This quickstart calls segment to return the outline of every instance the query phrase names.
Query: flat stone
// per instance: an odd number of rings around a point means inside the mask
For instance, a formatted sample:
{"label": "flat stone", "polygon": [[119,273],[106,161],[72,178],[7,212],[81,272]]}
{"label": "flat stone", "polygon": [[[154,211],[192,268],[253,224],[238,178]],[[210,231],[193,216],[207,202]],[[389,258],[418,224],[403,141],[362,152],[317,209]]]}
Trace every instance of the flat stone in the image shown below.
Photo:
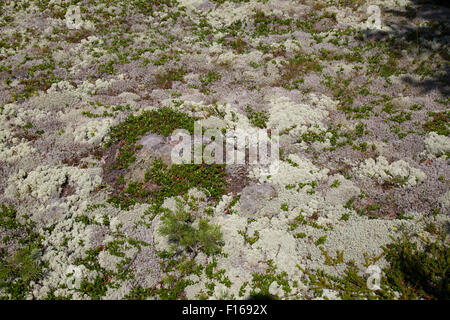
{"label": "flat stone", "polygon": [[160,158],[162,162],[168,165],[171,165],[172,163],[172,150],[174,146],[173,146],[169,144],[165,144],[156,150],[156,155]]}
{"label": "flat stone", "polygon": [[241,206],[240,207],[241,214],[244,216],[249,217],[255,216],[257,212],[264,206],[265,201],[277,196],[276,188],[271,184],[265,183],[263,184],[255,184],[245,187],[242,191],[240,199]]}
{"label": "flat stone", "polygon": [[130,92],[122,92],[118,97],[127,101],[135,101],[140,100],[140,96],[134,93]]}
{"label": "flat stone", "polygon": [[165,143],[165,139],[163,136],[156,134],[148,134],[144,136],[137,143],[143,145],[143,149],[148,150],[156,150],[160,145]]}
{"label": "flat stone", "polygon": [[124,177],[126,181],[143,181],[145,176],[145,172],[151,167],[154,161],[159,158],[164,163],[170,166],[172,164],[171,157],[171,153],[173,146],[167,143],[165,137],[155,134],[148,134],[140,139],[137,143],[143,145],[143,148],[136,153],[136,158],[134,162],[129,167],[127,172]]}

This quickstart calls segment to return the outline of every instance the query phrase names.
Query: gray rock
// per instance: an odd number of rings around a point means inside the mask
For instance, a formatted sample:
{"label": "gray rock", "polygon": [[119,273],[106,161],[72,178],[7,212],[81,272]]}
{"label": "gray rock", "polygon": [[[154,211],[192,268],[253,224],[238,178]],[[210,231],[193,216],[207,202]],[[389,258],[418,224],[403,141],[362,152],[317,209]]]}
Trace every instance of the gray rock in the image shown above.
{"label": "gray rock", "polygon": [[134,93],[130,92],[122,92],[118,97],[127,101],[135,101],[140,100],[140,96]]}
{"label": "gray rock", "polygon": [[145,173],[152,165],[155,159],[160,159],[166,164],[170,166],[172,164],[171,157],[171,153],[173,145],[169,144],[163,136],[155,134],[148,134],[141,138],[137,143],[143,145],[143,147],[140,151],[136,153],[136,159],[130,166],[127,172],[124,177],[126,181],[141,181],[145,178]]}
{"label": "gray rock", "polygon": [[150,150],[154,150],[162,144],[164,144],[165,140],[163,136],[156,134],[148,134],[144,136],[137,143],[143,145],[143,149]]}
{"label": "gray rock", "polygon": [[156,150],[156,154],[165,164],[170,165],[172,164],[172,152],[173,146],[169,144],[164,144]]}
{"label": "gray rock", "polygon": [[136,159],[129,167],[127,172],[124,177],[126,182],[137,181],[143,181],[145,176],[145,172],[151,167],[153,162],[157,157],[154,151],[142,149],[141,151],[136,154]]}
{"label": "gray rock", "polygon": [[207,0],[205,1],[196,8],[197,10],[202,11],[209,11],[209,10],[214,8],[215,6],[215,4]]}
{"label": "gray rock", "polygon": [[257,212],[264,206],[265,201],[277,196],[277,193],[275,188],[272,184],[267,183],[263,184],[253,184],[244,188],[242,191],[240,199],[241,206],[240,207],[240,211],[243,216],[251,217],[255,216]]}

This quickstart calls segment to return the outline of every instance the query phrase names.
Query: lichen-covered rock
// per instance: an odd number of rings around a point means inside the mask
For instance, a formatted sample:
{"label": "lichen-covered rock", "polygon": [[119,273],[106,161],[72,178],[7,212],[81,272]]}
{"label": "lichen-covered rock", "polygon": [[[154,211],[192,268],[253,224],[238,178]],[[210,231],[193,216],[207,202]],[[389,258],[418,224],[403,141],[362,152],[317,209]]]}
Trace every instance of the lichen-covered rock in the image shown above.
{"label": "lichen-covered rock", "polygon": [[[18,222],[31,219],[39,236],[39,259],[45,268],[39,280],[30,282],[30,290],[20,282],[9,281],[8,285],[21,284],[11,294],[0,288],[0,298],[11,298],[18,290],[28,299],[68,298],[77,299],[162,299],[168,295],[192,299],[246,299],[262,290],[282,299],[342,299],[341,288],[314,290],[307,274],[325,273],[342,279],[351,260],[364,280],[368,261],[382,267],[388,266],[385,258],[373,259],[382,253],[382,247],[407,231],[417,240],[438,238],[433,227],[445,229],[449,224],[448,158],[450,139],[444,133],[448,123],[448,99],[445,88],[447,46],[445,25],[448,9],[438,5],[430,8],[409,0],[337,1],[313,0],[302,1],[260,0],[238,1],[184,0],[148,9],[137,1],[118,0],[107,6],[84,1],[82,10],[83,28],[71,31],[63,17],[65,9],[60,0],[51,0],[44,10],[37,3],[13,0],[1,2],[0,89],[0,204],[14,205]],[[165,105],[195,118],[205,129],[217,129],[228,138],[254,137],[256,126],[276,141],[279,133],[279,147],[269,163],[225,164],[228,184],[216,203],[195,187],[185,194],[165,199],[159,212],[149,196],[124,210],[116,200],[133,197],[129,182],[142,180],[156,158],[171,166],[172,151],[177,142],[152,132],[135,142],[144,146],[133,154],[137,159],[126,168],[106,171],[119,154],[112,154],[129,142],[126,138],[103,151],[100,144],[109,140],[110,128],[146,110],[156,110]],[[180,202],[197,227],[201,218],[219,227],[223,240],[222,253],[211,255],[182,248],[159,232],[164,211],[175,211]],[[22,244],[10,235],[12,230],[0,230],[1,250],[11,254]],[[434,39],[420,38],[420,50],[407,50],[418,45],[408,34],[413,30],[431,25]],[[110,17],[107,24],[87,18],[92,15]],[[255,140],[239,141],[238,147],[256,147]],[[116,182],[118,175],[125,177],[125,185]],[[149,190],[158,187],[150,182],[144,186]],[[422,135],[423,129],[436,131]],[[379,8],[380,21],[375,20]]]}
{"label": "lichen-covered rock", "polygon": [[134,93],[130,92],[122,92],[118,97],[122,99],[126,102],[132,101],[136,101],[140,99],[140,96]]}

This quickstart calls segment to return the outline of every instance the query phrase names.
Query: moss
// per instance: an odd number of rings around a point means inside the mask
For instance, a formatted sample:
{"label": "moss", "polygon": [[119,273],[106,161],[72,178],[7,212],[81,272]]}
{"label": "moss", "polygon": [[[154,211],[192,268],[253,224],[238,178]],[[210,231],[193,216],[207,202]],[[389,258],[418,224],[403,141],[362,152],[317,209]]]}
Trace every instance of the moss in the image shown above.
{"label": "moss", "polygon": [[422,106],[424,105],[414,104],[410,106],[409,109],[413,111],[417,111],[423,109],[424,106]]}
{"label": "moss", "polygon": [[262,10],[257,10],[253,16],[254,21],[253,21],[255,28],[253,36],[255,37],[266,36],[270,34],[279,34],[288,33],[290,30],[290,26],[292,22],[292,19],[282,19],[274,15],[266,15]]}
{"label": "moss", "polygon": [[241,230],[239,230],[238,233],[244,237],[245,242],[249,244],[249,245],[253,245],[255,242],[259,240],[260,236],[260,234],[258,230],[255,230],[253,236],[249,236],[245,231]]}
{"label": "moss", "polygon": [[87,226],[88,225],[92,225],[97,224],[95,225],[99,225],[101,224],[95,221],[95,220],[91,218],[86,215],[79,215],[81,216],[77,216],[75,219],[76,222],[80,222]]}
{"label": "moss", "polygon": [[80,286],[79,291],[89,296],[93,299],[97,300],[104,296],[107,292],[108,288],[107,280],[112,276],[112,272],[107,271],[101,267],[98,261],[98,256],[100,252],[104,250],[103,246],[99,246],[94,249],[88,250],[85,253],[86,256],[83,259],[79,258],[75,260],[75,265],[83,265],[89,270],[94,270],[98,272],[97,277],[91,282],[86,279],[82,279]]}
{"label": "moss", "polygon": [[273,299],[278,299],[280,298],[273,295],[268,291],[272,283],[275,282],[280,285],[286,296],[292,292],[292,289],[288,281],[288,276],[286,272],[278,272],[277,267],[272,260],[268,260],[268,266],[264,274],[257,273],[253,273],[252,277],[252,281],[248,284],[250,288],[250,296],[261,296],[270,297]]}
{"label": "moss", "polygon": [[227,287],[231,287],[231,282],[226,275],[225,276],[226,270],[224,269],[216,270],[218,265],[216,257],[213,257],[212,262],[208,263],[208,264],[205,268],[205,274],[207,278],[207,279],[214,280],[218,281],[219,283],[223,284]]}
{"label": "moss", "polygon": [[298,52],[294,58],[288,59],[287,63],[283,62],[282,75],[282,84],[289,89],[298,89],[298,80],[309,72],[314,71],[320,72],[321,66],[315,58],[310,55],[306,54],[302,52]]}
{"label": "moss", "polygon": [[385,270],[386,280],[392,288],[400,293],[402,299],[440,299],[448,300],[450,297],[450,276],[449,272],[450,262],[450,250],[446,243],[447,232],[441,230],[438,239],[433,241],[424,238],[424,249],[419,249],[416,242],[411,241],[410,235],[404,234],[401,239],[395,241],[383,247],[385,254],[385,258],[391,266]]}
{"label": "moss", "polygon": [[213,71],[209,71],[206,75],[200,75],[199,79],[203,86],[205,86],[209,85],[209,84],[220,80],[221,79],[221,75],[220,74]]}
{"label": "moss", "polygon": [[318,240],[316,240],[314,244],[317,246],[319,246],[325,243],[327,236],[325,235],[326,236],[319,237]]}
{"label": "moss", "polygon": [[224,165],[189,164],[177,165],[173,165],[169,168],[159,160],[156,160],[150,169],[145,173],[145,182],[150,182],[156,185],[159,189],[148,192],[152,197],[156,203],[162,203],[165,198],[177,195],[183,195],[191,188],[196,187],[207,192],[213,199],[218,200],[225,192],[225,186],[228,184],[225,179],[225,174]]}
{"label": "moss", "polygon": [[166,276],[162,277],[161,281],[155,286],[151,288],[145,288],[138,286],[131,291],[124,299],[131,300],[142,300],[150,298],[154,298],[164,300],[175,300],[186,299],[185,290],[187,286],[194,284],[194,281],[186,279],[189,275],[193,274],[200,276],[204,268],[203,266],[196,265],[194,260],[183,254],[180,258],[171,258],[173,255],[167,252],[160,252],[160,258],[164,259],[160,263],[161,269]]}
{"label": "moss", "polygon": [[35,226],[26,215],[22,218],[26,221],[22,222],[18,219],[17,212],[13,206],[6,206],[2,204],[0,207],[0,232],[7,235],[2,239],[4,243],[10,243],[13,241],[19,246],[14,252],[10,253],[4,248],[0,249],[0,289],[3,289],[7,296],[0,297],[2,299],[25,299],[30,290],[30,281],[36,281],[41,277],[44,266],[39,260],[41,236],[34,231]]}
{"label": "moss", "polygon": [[[412,241],[413,235],[404,233],[400,239],[393,239],[393,242],[382,247],[383,253],[376,260],[384,256],[389,266],[384,268],[380,281],[380,289],[373,291],[367,287],[367,278],[360,275],[359,269],[353,261],[346,262],[347,266],[342,276],[331,276],[320,269],[314,272],[300,268],[305,274],[307,278],[306,283],[316,294],[320,294],[324,288],[336,290],[342,299],[392,299],[396,298],[405,299],[449,299],[450,287],[449,276],[450,250],[446,244],[446,232],[441,229],[436,240],[422,239],[424,246],[420,250],[416,242]],[[343,255],[338,251],[336,259],[331,257],[322,249],[326,261],[333,265],[343,262]]]}
{"label": "moss", "polygon": [[126,239],[121,234],[117,234],[114,236],[119,237],[119,240],[115,240],[107,245],[108,246],[101,245],[95,248],[85,251],[84,258],[77,258],[74,262],[75,265],[83,265],[88,270],[98,272],[95,278],[91,280],[84,278],[81,280],[80,287],[76,290],[94,300],[98,300],[106,295],[108,288],[116,288],[123,281],[134,277],[132,271],[129,267],[131,260],[130,258],[124,258],[117,266],[118,271],[116,272],[103,268],[98,261],[98,256],[103,250],[107,250],[112,254],[123,258],[125,255],[123,251],[124,247],[123,245]]}
{"label": "moss", "polygon": [[290,229],[288,230],[292,231],[296,229],[299,225],[307,225],[317,229],[321,229],[325,231],[332,229],[332,226],[328,226],[328,227],[320,225],[313,220],[317,220],[318,216],[318,214],[317,213],[313,213],[309,219],[305,218],[306,217],[302,215],[302,210],[299,215],[292,221],[289,223]]}
{"label": "moss", "polygon": [[247,111],[247,116],[250,122],[251,123],[255,126],[262,129],[266,128],[266,124],[269,119],[269,117],[268,112],[264,110],[259,112],[255,111],[248,105],[247,104],[246,113]]}
{"label": "moss", "polygon": [[[54,76],[51,70],[48,70],[46,74],[41,76],[37,79],[32,79],[34,78],[28,79],[20,80],[20,84],[25,86],[22,90],[16,93],[14,93],[12,97],[13,101],[17,101],[20,102],[33,96],[37,95],[37,91],[45,91],[50,88],[53,83],[56,83],[62,80],[62,78]],[[33,72],[31,72],[30,77],[34,77]]]}
{"label": "moss", "polygon": [[402,111],[400,113],[396,115],[389,118],[389,120],[399,123],[402,123],[406,121],[410,121],[412,119],[411,115],[413,115],[409,112],[406,112]]}
{"label": "moss", "polygon": [[218,81],[222,78],[221,74],[217,73],[213,71],[209,71],[207,74],[199,76],[199,79],[202,85],[202,87],[199,91],[206,95],[207,94],[211,92],[215,93],[215,91],[208,89],[207,86],[212,83]]}
{"label": "moss", "polygon": [[156,85],[164,89],[168,89],[172,88],[172,85],[173,81],[183,81],[183,77],[188,72],[183,68],[175,68],[169,70],[164,73],[156,75]]}
{"label": "moss", "polygon": [[333,188],[338,188],[340,185],[341,184],[339,180],[334,180],[334,181],[331,185],[330,187]]}
{"label": "moss", "polygon": [[440,135],[449,136],[450,134],[450,127],[449,123],[450,119],[450,113],[445,111],[441,112],[433,112],[429,113],[429,116],[433,119],[428,121],[422,126],[425,131],[429,132],[433,131]]}

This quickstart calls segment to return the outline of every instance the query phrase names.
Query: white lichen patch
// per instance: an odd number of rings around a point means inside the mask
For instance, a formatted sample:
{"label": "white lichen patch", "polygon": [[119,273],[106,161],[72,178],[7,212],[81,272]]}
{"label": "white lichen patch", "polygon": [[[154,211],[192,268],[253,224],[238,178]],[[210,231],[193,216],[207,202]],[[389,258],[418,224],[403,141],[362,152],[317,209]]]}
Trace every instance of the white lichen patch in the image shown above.
{"label": "white lichen patch", "polygon": [[22,138],[20,142],[17,137],[12,137],[11,132],[0,128],[0,161],[12,163],[17,161],[20,159],[30,155],[31,153],[35,152],[35,148],[32,147],[30,142],[23,140]]}
{"label": "white lichen patch", "polygon": [[111,126],[114,122],[112,119],[101,119],[97,120],[93,120],[89,121],[82,125],[78,125],[73,132],[74,137],[74,141],[79,142],[83,142],[93,144],[97,144],[103,141],[104,137],[108,134]]}
{"label": "white lichen patch", "polygon": [[[342,1],[228,0],[182,0],[150,7],[139,1],[83,1],[81,8],[82,27],[73,31],[66,21],[67,5],[61,0],[51,0],[44,6],[36,1],[0,1],[0,173],[1,253],[0,298],[53,299],[249,299],[256,293],[284,299],[403,298],[397,293],[367,290],[369,264],[399,276],[394,255],[382,255],[387,245],[406,236],[422,250],[432,241],[442,241],[449,224],[448,157],[450,153],[450,138],[445,134],[448,121],[445,57],[448,47],[445,19],[447,7],[437,4],[431,8],[409,0]],[[200,165],[199,171],[173,166],[170,153],[176,143],[168,133],[179,128],[190,130],[193,122],[226,138],[226,164],[209,174],[210,165]],[[269,161],[252,158],[261,133],[271,141]],[[211,143],[195,131],[193,146],[222,147],[220,138]],[[32,268],[20,263],[9,269],[21,257],[19,249],[31,247]],[[231,163],[231,152],[249,148],[241,164]],[[22,276],[36,266],[42,267],[42,273],[30,282]],[[166,111],[165,106],[177,111],[157,119],[144,111]],[[402,278],[393,285],[383,272],[383,286],[403,286]],[[402,291],[413,295],[417,285],[406,282]],[[152,167],[157,157],[168,167]],[[420,31],[420,38],[407,36],[414,30]],[[119,169],[114,165],[134,159]]]}
{"label": "white lichen patch", "polygon": [[45,202],[50,199],[54,198],[58,198],[62,190],[62,185],[66,183],[73,184],[76,188],[75,194],[79,197],[86,197],[90,192],[94,190],[97,185],[101,183],[100,171],[97,169],[81,169],[73,167],[58,167],[40,166],[32,171],[27,173],[20,169],[17,174],[10,177],[8,187],[5,193],[10,196],[27,197],[41,202]]}
{"label": "white lichen patch", "polygon": [[268,182],[283,186],[301,183],[309,183],[316,180],[319,180],[327,176],[329,169],[320,169],[313,165],[311,161],[305,158],[302,158],[294,154],[288,156],[289,161],[277,161],[277,164],[273,163],[273,169],[268,175],[265,170],[259,166],[254,167],[252,171],[248,174],[251,178],[256,179],[261,183]]}
{"label": "white lichen patch", "polygon": [[435,156],[439,156],[450,152],[450,138],[446,136],[440,135],[434,132],[430,132],[425,138],[424,142],[425,144],[425,148],[428,153]]}
{"label": "white lichen patch", "polygon": [[360,192],[360,188],[356,187],[354,183],[341,175],[335,175],[329,177],[328,181],[329,187],[326,192],[325,201],[327,204],[336,206],[339,205],[344,205],[347,200],[357,196]]}
{"label": "white lichen patch", "polygon": [[223,3],[220,7],[213,11],[208,14],[208,21],[210,25],[214,28],[220,29],[226,27],[239,20],[243,21],[248,20],[248,18],[252,13],[253,9],[258,5],[256,1],[251,1],[240,6],[238,6],[233,3],[227,2]]}
{"label": "white lichen patch", "polygon": [[447,191],[446,193],[442,195],[439,199],[441,205],[444,210],[449,210],[450,208],[450,191]]}
{"label": "white lichen patch", "polygon": [[273,96],[268,98],[271,105],[269,119],[267,123],[268,127],[276,129],[280,132],[287,130],[289,130],[289,134],[294,135],[303,133],[311,127],[316,126],[320,129],[323,129],[322,121],[327,118],[328,112],[323,105],[312,106],[305,104],[299,104],[284,96]]}
{"label": "white lichen patch", "polygon": [[372,178],[380,184],[385,182],[399,186],[412,187],[417,185],[417,183],[424,181],[427,177],[425,173],[421,170],[410,166],[405,160],[399,160],[389,164],[386,158],[380,155],[376,160],[369,158],[359,167],[358,172],[361,176],[366,176]]}

